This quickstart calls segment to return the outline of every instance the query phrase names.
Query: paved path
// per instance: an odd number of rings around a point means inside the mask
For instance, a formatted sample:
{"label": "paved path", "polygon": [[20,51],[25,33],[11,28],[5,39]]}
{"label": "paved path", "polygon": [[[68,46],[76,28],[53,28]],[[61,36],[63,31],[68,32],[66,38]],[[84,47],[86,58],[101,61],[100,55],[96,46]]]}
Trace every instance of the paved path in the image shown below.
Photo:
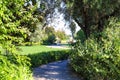
{"label": "paved path", "polygon": [[67,64],[69,62],[66,60],[62,61],[60,61],[47,64],[48,65],[43,65],[37,68],[34,68],[33,73],[34,80],[83,80],[81,79],[76,75],[73,73],[72,73]]}
{"label": "paved path", "polygon": [[58,48],[65,49],[69,49],[71,48],[63,45],[49,45],[45,47],[54,48]]}

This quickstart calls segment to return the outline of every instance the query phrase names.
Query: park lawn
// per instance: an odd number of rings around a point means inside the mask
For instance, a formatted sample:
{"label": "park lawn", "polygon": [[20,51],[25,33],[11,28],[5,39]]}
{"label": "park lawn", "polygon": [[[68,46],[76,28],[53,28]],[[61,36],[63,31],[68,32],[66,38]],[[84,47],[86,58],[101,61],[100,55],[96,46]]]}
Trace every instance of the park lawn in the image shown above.
{"label": "park lawn", "polygon": [[54,51],[58,51],[63,50],[65,49],[53,48],[47,47],[43,45],[39,45],[35,46],[19,46],[19,50],[20,54],[24,55],[33,54],[44,52]]}

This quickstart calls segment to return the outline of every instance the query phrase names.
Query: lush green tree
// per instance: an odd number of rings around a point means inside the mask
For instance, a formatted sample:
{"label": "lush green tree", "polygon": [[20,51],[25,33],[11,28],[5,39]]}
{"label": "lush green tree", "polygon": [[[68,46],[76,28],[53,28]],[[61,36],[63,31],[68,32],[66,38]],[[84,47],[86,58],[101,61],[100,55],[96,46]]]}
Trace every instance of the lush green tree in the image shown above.
{"label": "lush green tree", "polygon": [[[24,0],[22,1],[17,0],[19,1],[15,3],[13,3],[13,1],[9,3],[7,3],[7,1],[1,1],[4,3],[6,2],[6,4],[0,5],[2,7],[1,10],[0,15],[1,13],[0,17],[1,15],[1,31],[4,30],[8,33],[6,34],[9,34],[9,36],[13,36],[14,37],[14,41],[12,38],[12,43],[15,44],[20,44],[22,42],[27,41],[25,42],[30,41],[30,34],[34,33],[37,28],[37,24],[38,22],[42,22],[43,21],[43,17],[42,16],[38,14],[37,9],[37,7],[32,5],[28,3],[26,3],[26,5]],[[15,4],[17,3],[20,3],[20,5]],[[2,29],[3,28],[5,29]],[[10,28],[12,29],[9,29]]]}
{"label": "lush green tree", "polygon": [[[25,7],[25,9],[27,13],[24,14],[27,14],[25,19],[24,17],[23,20],[21,22],[22,28],[25,28],[26,30],[25,35],[26,33],[26,38],[24,38],[24,41],[27,42],[31,41],[31,36],[34,34],[36,34],[36,31],[41,33],[42,29],[41,30],[43,23],[44,20],[42,19],[44,19],[42,15],[38,13],[40,12],[37,11],[37,7],[29,4],[28,3]],[[40,37],[42,34],[39,34]],[[35,36],[34,37],[35,39]]]}
{"label": "lush green tree", "polygon": [[49,35],[51,34],[55,34],[55,29],[52,27],[50,27],[46,26],[45,29],[45,33]]}
{"label": "lush green tree", "polygon": [[[70,58],[72,68],[87,80],[118,80],[120,77],[120,72],[119,67],[120,61],[119,56],[120,58],[120,40],[119,42],[120,36],[120,9],[119,11],[120,5],[120,1],[118,0],[70,0],[68,5],[72,10],[70,10],[71,14],[75,21],[76,21],[83,31],[86,37],[86,39],[83,43],[79,42],[78,41],[74,47],[73,52]],[[79,36],[81,36],[80,34]]]}
{"label": "lush green tree", "polygon": [[32,43],[36,43],[41,44],[42,43],[45,36],[45,34],[43,30],[42,31],[42,27],[41,23],[37,23],[35,31],[32,33],[30,33],[29,39],[31,40],[28,40]]}
{"label": "lush green tree", "polygon": [[53,27],[50,27],[46,26],[44,32],[46,35],[47,36],[45,40],[44,38],[43,44],[52,44],[56,41],[55,30]]}
{"label": "lush green tree", "polygon": [[80,44],[82,43],[79,42],[76,44],[74,49],[70,58],[71,63],[70,63],[74,70],[80,74],[86,80],[119,80],[120,76],[120,45],[120,19],[119,22],[115,19],[111,19],[109,23],[109,25],[107,25],[107,28],[103,30],[102,34],[101,41],[97,42],[95,37],[87,39],[84,43]]}
{"label": "lush green tree", "polygon": [[[120,1],[118,0],[69,0],[71,1],[66,1],[68,4],[68,8],[69,6],[72,10],[70,11],[73,17],[78,24],[84,32],[87,38],[92,34],[96,33],[94,34],[96,34],[100,32],[103,32],[101,31],[105,28],[105,24],[106,25],[109,18],[111,17],[115,17],[119,16],[120,10],[119,11],[120,5]],[[99,34],[98,36],[100,36]]]}
{"label": "lush green tree", "polygon": [[65,40],[67,36],[66,37],[65,31],[61,30],[57,30],[55,33],[56,37],[57,37],[61,40]]}
{"label": "lush green tree", "polygon": [[[29,59],[26,58],[26,57],[18,55],[17,53],[18,53],[15,47],[16,42],[21,42],[24,40],[22,39],[26,37],[26,27],[25,27],[29,21],[33,22],[30,20],[35,19],[32,16],[32,12],[34,9],[34,7],[29,9],[29,7],[25,6],[25,0],[0,0],[0,79],[3,80],[32,80],[32,76],[29,69],[28,64],[29,66]],[[33,21],[36,22],[36,20]],[[33,24],[32,22],[31,24]]]}
{"label": "lush green tree", "polygon": [[[24,29],[21,29],[20,23],[21,19],[21,16],[23,16],[22,13],[24,11],[23,8],[22,9],[24,3],[22,2],[24,1],[18,1],[14,3],[14,1],[8,2],[10,1],[2,1],[4,0],[1,1],[0,10],[0,27],[1,39],[5,39],[2,41],[6,40],[4,41],[12,41],[12,42],[16,41],[21,40],[21,37],[24,37]],[[16,4],[21,3],[18,5]],[[21,9],[21,13],[20,11]]]}

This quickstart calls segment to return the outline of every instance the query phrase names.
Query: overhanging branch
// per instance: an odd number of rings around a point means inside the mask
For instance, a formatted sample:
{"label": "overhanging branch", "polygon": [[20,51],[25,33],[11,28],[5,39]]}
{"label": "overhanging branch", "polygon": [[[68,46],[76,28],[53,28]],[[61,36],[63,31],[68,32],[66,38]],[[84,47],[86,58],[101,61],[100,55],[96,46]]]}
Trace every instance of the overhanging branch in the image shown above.
{"label": "overhanging branch", "polygon": [[76,18],[74,19],[77,24],[82,28],[86,27],[81,23],[78,21],[80,20],[78,20]]}

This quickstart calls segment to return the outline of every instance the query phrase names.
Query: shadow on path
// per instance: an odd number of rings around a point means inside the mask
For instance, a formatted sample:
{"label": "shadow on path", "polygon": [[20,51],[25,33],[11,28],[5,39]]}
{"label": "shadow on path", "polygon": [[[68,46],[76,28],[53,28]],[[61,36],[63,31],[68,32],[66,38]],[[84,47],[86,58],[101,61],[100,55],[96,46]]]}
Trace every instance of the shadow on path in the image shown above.
{"label": "shadow on path", "polygon": [[71,71],[68,66],[68,61],[66,60],[62,61],[60,61],[47,64],[48,65],[43,65],[37,68],[34,68],[33,73],[34,80],[83,80],[78,77],[78,76],[71,72]]}

